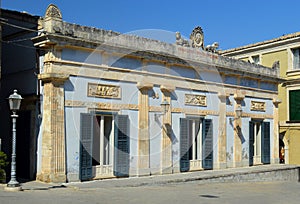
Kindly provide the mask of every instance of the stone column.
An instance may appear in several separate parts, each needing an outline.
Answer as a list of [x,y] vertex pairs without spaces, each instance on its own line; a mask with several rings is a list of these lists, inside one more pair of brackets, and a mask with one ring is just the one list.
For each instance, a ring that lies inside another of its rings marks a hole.
[[138,128],[138,158],[137,171],[137,175],[141,176],[146,175],[150,175],[150,148],[149,127],[149,99],[148,90],[152,88],[153,84],[141,82],[137,85],[140,91],[139,94],[139,112],[138,117],[139,121]]
[[236,109],[241,108],[241,103],[245,96],[240,93],[238,93],[234,95],[235,102],[236,100],[234,111],[235,109],[235,114],[234,119],[235,117],[234,124],[234,136],[233,155],[233,159],[234,157],[233,163],[233,167],[241,167],[242,165],[242,143],[241,139],[242,135],[242,121],[241,117],[238,118],[236,113]]
[[169,174],[173,173],[172,149],[171,130],[172,126],[171,109],[171,93],[176,88],[172,87],[162,86],[160,88],[163,93],[162,102],[165,100],[170,104],[170,106],[166,113],[163,116],[162,136],[161,147],[161,174]]
[[[273,118],[274,116],[273,123],[273,154],[271,156],[271,164],[278,164],[280,162],[279,159],[279,117],[278,106],[281,102],[282,101],[274,97],[273,102],[274,105],[273,110]],[[270,138],[272,138],[271,136]]]
[[218,155],[217,164],[213,164],[216,169],[222,169],[226,168],[226,125],[226,103],[227,97],[225,93],[219,93],[219,95],[218,96],[220,101],[219,106],[219,121],[218,140]]
[[68,75],[60,74],[54,74],[49,73],[45,74],[40,74],[39,79],[43,81],[44,85],[43,105],[42,130],[42,148],[41,171],[37,174],[37,179],[46,182],[66,182],[66,163],[65,134],[64,99],[64,88],[63,84],[69,77]]

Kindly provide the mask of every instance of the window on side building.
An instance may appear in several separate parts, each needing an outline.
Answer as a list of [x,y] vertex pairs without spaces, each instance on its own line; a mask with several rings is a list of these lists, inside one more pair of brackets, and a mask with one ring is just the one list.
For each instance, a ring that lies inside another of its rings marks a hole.
[[293,57],[293,69],[300,69],[300,48],[295,48],[297,49],[292,49]]
[[295,121],[300,122],[300,90],[293,90],[289,91],[289,120],[292,121],[297,122]]

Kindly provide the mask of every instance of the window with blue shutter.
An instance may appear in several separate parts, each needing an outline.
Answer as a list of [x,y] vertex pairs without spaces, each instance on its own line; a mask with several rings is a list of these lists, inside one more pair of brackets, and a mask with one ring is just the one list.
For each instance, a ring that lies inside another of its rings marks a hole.
[[185,118],[181,118],[180,121],[180,171],[183,172],[189,171],[190,167],[189,154],[189,150],[190,146],[189,141],[189,133],[188,129],[189,125],[189,120]]
[[204,169],[213,169],[213,127],[212,120],[210,119],[204,119],[203,122],[203,130],[202,149],[203,163],[202,165]]
[[254,163],[254,159],[253,161],[254,155],[254,141],[255,143],[254,134],[254,127],[255,123],[251,121],[249,123],[249,166],[252,166]]
[[262,158],[261,156],[262,161],[260,161],[264,164],[270,164],[270,122],[262,122],[262,133],[261,142],[261,146]]
[[80,118],[80,172],[79,177],[80,175],[80,180],[83,181],[92,179],[93,175],[92,174],[92,154],[93,134],[93,125],[95,117],[93,114],[85,113],[81,113]]
[[128,115],[116,115],[115,118],[115,141],[114,162],[114,175],[120,177],[129,176],[129,156],[130,152],[129,145],[130,140],[129,139],[129,119]]

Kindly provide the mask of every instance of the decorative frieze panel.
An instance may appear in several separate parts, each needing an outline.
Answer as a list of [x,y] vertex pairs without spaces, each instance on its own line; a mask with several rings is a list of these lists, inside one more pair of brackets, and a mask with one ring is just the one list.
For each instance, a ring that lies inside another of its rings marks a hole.
[[264,102],[251,101],[251,111],[260,111],[265,112],[266,110],[266,103]]
[[107,98],[121,98],[121,89],[119,86],[111,85],[102,84],[88,83],[88,96],[92,97]]
[[202,95],[186,94],[185,95],[185,104],[187,105],[202,106],[207,106],[206,96]]

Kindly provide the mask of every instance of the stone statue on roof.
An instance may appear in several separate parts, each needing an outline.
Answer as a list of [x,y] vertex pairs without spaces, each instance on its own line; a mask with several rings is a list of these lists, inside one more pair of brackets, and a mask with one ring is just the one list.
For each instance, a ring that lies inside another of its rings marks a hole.
[[186,47],[190,47],[190,45],[189,41],[183,38],[182,37],[180,32],[176,32],[175,36],[176,34],[176,44],[179,45]]

